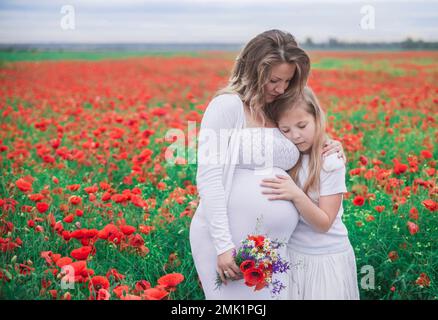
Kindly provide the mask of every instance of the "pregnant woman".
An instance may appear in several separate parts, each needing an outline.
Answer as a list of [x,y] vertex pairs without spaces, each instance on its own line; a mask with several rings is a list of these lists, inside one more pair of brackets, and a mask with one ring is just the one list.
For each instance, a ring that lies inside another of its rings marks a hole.
[[[299,47],[291,34],[276,30],[271,30],[258,35],[247,44],[236,61],[228,87],[220,91],[208,106],[202,119],[198,142],[198,160],[197,185],[200,196],[200,203],[191,222],[190,233],[190,242],[193,257],[206,299],[272,299],[270,291],[266,289],[256,291],[246,286],[232,255],[233,251],[246,236],[256,232],[257,222],[262,219],[262,232],[271,238],[287,241],[296,227],[299,218],[298,213],[291,202],[282,200],[272,202],[262,195],[260,183],[264,178],[277,174],[284,174],[296,164],[300,153],[295,145],[282,134],[273,121],[268,118],[265,111],[273,102],[280,103],[298,96],[306,83],[310,68],[310,60],[306,53]],[[220,288],[216,288],[217,273],[224,283]],[[337,147],[333,143],[328,151]],[[280,251],[281,256],[286,257],[285,252]]]

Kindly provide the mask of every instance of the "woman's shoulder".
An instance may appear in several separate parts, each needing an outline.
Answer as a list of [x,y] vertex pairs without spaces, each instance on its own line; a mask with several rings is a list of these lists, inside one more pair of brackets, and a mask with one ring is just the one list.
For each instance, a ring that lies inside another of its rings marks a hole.
[[208,105],[206,111],[219,116],[224,117],[227,119],[235,119],[239,118],[239,116],[243,109],[242,104],[243,103],[238,94],[228,93],[224,93],[226,94],[221,94],[214,97],[212,99]]
[[210,105],[217,105],[225,109],[232,109],[238,107],[242,105],[242,101],[238,94],[234,93],[225,93],[216,96],[211,100]]

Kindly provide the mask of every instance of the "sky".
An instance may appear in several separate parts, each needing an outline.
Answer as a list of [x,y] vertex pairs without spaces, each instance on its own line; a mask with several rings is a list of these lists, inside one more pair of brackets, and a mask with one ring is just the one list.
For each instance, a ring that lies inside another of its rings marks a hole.
[[310,37],[316,42],[326,41],[330,38],[346,41],[401,41],[408,37],[430,41],[438,41],[438,0],[422,1],[387,0],[373,1],[321,0],[317,1],[291,0],[146,0],[0,0],[0,43],[16,44],[27,43],[243,43],[259,33],[269,29],[279,29],[289,31],[301,42]]

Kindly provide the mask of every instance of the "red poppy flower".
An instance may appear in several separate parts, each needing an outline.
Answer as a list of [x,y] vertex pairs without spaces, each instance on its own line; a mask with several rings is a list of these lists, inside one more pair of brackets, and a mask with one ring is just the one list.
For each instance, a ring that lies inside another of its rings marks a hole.
[[419,216],[418,215],[418,210],[414,207],[410,209],[409,214],[410,219],[417,220],[418,220]]
[[56,261],[56,265],[60,268],[64,267],[63,266],[71,264],[74,261],[69,257],[63,257],[61,258]]
[[414,223],[410,221],[407,222],[408,229],[410,234],[412,235],[416,234],[419,230],[419,226]]
[[81,204],[82,200],[82,198],[78,196],[71,196],[69,200],[69,204],[70,203],[73,205],[77,205]]
[[139,227],[139,231],[144,234],[146,235],[148,234],[156,228],[154,226],[140,225]]
[[419,277],[417,278],[416,283],[418,285],[424,287],[429,287],[430,285],[430,279],[426,273],[421,273]]
[[255,243],[256,247],[260,247],[259,248],[263,247],[265,238],[264,236],[249,236],[248,238],[249,240],[253,240]]
[[90,292],[97,292],[101,289],[105,289],[106,290],[109,288],[110,284],[107,278],[102,276],[95,276],[90,280],[89,284],[89,288]]
[[138,248],[144,245],[144,240],[140,234],[136,234],[136,235],[130,238],[129,244],[130,246]]
[[364,197],[360,196],[356,196],[353,200],[353,204],[356,206],[363,206],[365,201]]
[[147,300],[162,300],[170,293],[165,290],[158,288],[151,288],[146,290],[145,290],[142,296],[143,297]]
[[40,201],[44,199],[44,195],[43,195],[39,193],[40,194],[32,194],[27,197],[32,201],[36,202]]
[[115,278],[113,279],[116,281],[120,281],[124,279],[125,277],[124,275],[119,273],[115,268],[113,268],[109,270],[106,275],[106,276],[109,280],[111,276]]
[[177,285],[183,281],[184,280],[184,276],[182,274],[178,273],[171,273],[173,274],[168,274],[164,276],[163,276],[157,280],[157,283],[162,286],[171,291],[174,291]]
[[244,276],[245,284],[250,287],[255,286],[262,284],[265,285],[264,276],[263,271],[258,268],[250,268],[244,272]]
[[107,290],[102,288],[103,289],[99,289],[97,296],[97,299],[95,300],[109,300],[110,298],[110,294]]
[[126,285],[118,285],[113,289],[113,293],[120,299],[121,297],[129,292],[129,287]]
[[62,220],[67,223],[72,223],[74,219],[74,215],[72,214],[69,215]]
[[49,207],[50,206],[46,203],[42,202],[38,202],[36,205],[37,210],[41,213],[43,213],[47,211]]
[[251,268],[254,268],[255,266],[255,262],[252,260],[247,260],[243,261],[240,265],[240,269],[243,273],[247,270]]
[[91,252],[92,251],[92,247],[90,246],[83,246],[83,247],[76,249],[74,249],[71,253],[71,255],[74,259],[79,260],[86,260]]
[[438,210],[438,203],[430,199],[426,199],[428,200],[424,200],[422,203],[424,207],[433,212],[437,210]]
[[399,257],[397,252],[395,251],[391,251],[390,253],[389,251],[388,258],[392,261],[394,261],[398,259],[398,257]]
[[120,230],[126,235],[130,235],[136,231],[136,228],[132,226],[126,225],[122,225],[121,227],[120,225]]
[[135,293],[143,292],[144,291],[151,288],[151,284],[148,281],[144,280],[139,280],[135,285]]
[[429,159],[433,157],[433,154],[428,150],[422,150],[421,152],[421,156],[425,158],[425,159]]
[[69,266],[72,267],[75,275],[79,275],[87,268],[86,261],[82,260],[80,261],[78,261],[70,263]]
[[32,184],[25,180],[21,178],[15,182],[15,185],[23,192],[28,192],[32,190]]
[[406,164],[401,163],[396,159],[393,160],[394,164],[394,173],[397,175],[399,175],[407,171],[408,167]]
[[375,210],[380,213],[384,211],[385,207],[386,206],[375,206]]

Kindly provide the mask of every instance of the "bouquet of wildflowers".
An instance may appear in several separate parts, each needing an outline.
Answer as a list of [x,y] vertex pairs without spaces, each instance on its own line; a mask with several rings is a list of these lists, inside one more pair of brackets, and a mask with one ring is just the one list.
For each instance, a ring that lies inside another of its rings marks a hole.
[[[254,287],[254,291],[260,290],[264,288],[270,287],[273,295],[279,294],[286,287],[281,281],[272,279],[273,275],[274,274],[287,272],[290,268],[289,263],[280,257],[277,250],[284,244],[261,235],[248,235],[245,239],[241,241],[241,245],[238,250],[233,252],[236,263],[240,268],[246,285],[249,287]],[[220,276],[218,274],[216,281],[217,288],[222,284]]]

